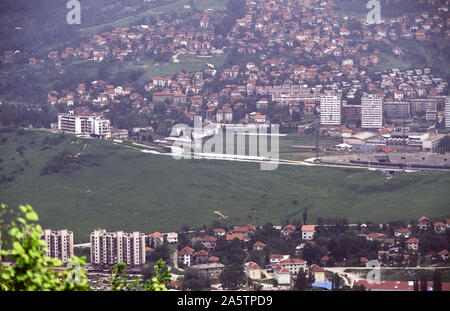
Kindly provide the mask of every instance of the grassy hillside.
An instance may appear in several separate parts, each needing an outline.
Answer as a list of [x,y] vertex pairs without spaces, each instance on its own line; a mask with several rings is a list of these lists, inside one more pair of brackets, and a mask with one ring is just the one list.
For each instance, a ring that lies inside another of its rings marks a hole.
[[[373,221],[406,220],[415,219],[423,215],[438,217],[449,215],[450,186],[450,174],[445,172],[433,172],[398,175],[389,180],[383,174],[357,169],[321,168],[282,165],[276,171],[261,171],[258,164],[237,162],[209,160],[175,160],[171,157],[147,154],[108,141],[79,140],[69,135],[59,139],[59,135],[30,130],[0,133],[0,200],[12,206],[22,203],[30,203],[39,212],[41,224],[47,228],[68,228],[74,231],[76,241],[87,241],[89,232],[99,227],[111,230],[139,230],[147,232],[177,230],[185,223],[198,227],[216,220],[232,224],[263,224],[267,222],[280,223],[288,219],[301,219],[303,208],[308,207],[308,220],[315,221],[317,217],[346,217],[352,222],[369,220]],[[46,172],[59,169],[59,173],[40,175],[47,166]],[[217,210],[228,216],[228,220],[223,220],[216,214]],[[73,160],[68,162],[56,161],[62,157]],[[56,162],[64,164],[57,167]]]

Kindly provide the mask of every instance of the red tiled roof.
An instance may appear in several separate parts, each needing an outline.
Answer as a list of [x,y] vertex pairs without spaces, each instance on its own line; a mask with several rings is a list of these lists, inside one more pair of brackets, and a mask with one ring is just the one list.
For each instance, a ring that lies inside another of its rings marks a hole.
[[423,216],[417,221],[422,222],[430,222],[432,221],[428,218],[424,216]]
[[314,264],[311,266],[311,270],[314,272],[324,272],[325,270],[320,266],[316,264]]
[[233,241],[231,240],[237,239],[243,241],[244,239],[244,235],[242,234],[227,234],[226,236],[226,240],[229,241]]
[[305,264],[306,262],[306,261],[299,259],[286,259],[282,261],[281,260],[280,264]]
[[196,251],[195,256],[208,256],[208,252],[205,250],[201,250],[197,252]]
[[395,232],[400,233],[410,233],[411,231],[411,230],[404,228],[399,229],[395,230]]
[[195,251],[195,250],[187,246],[183,248],[179,253],[179,255],[192,255]]
[[254,262],[249,262],[245,265],[247,265],[249,269],[260,269],[259,265]]
[[301,229],[301,231],[306,231],[310,232],[311,231],[315,231],[315,225],[303,225]]
[[419,243],[419,239],[413,238],[411,238],[407,240],[406,243]]
[[210,236],[206,236],[200,241],[205,242],[216,242],[217,240],[217,238]]
[[290,273],[287,269],[280,266],[278,266],[274,268],[274,272],[275,271],[278,273]]
[[280,254],[273,254],[269,255],[269,257],[270,259],[283,258],[284,256]]

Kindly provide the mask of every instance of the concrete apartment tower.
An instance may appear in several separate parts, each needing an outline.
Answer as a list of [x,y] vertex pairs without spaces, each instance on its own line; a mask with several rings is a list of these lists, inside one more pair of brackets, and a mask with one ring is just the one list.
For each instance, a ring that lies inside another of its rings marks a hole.
[[328,95],[324,95],[320,97],[320,121],[321,125],[341,125],[341,94],[330,94]]
[[43,230],[42,237],[46,244],[47,253],[47,257],[59,259],[63,262],[68,262],[73,255],[73,232],[65,229],[63,230],[54,231],[49,229],[45,229],[47,230]]
[[445,99],[445,126],[446,128],[450,128],[450,96],[447,96]]
[[361,127],[365,129],[381,129],[383,126],[383,102],[382,98],[376,95],[369,94],[362,97],[361,100]]
[[125,233],[121,231],[113,232],[106,232],[106,230],[100,229],[90,233],[91,253],[91,263],[97,265],[113,265],[117,263],[122,262],[129,266],[137,266],[145,264],[145,234],[139,232]]

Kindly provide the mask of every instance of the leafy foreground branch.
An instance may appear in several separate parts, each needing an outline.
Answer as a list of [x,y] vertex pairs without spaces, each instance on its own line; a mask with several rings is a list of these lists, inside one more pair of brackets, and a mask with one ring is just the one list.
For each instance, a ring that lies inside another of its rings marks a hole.
[[[41,226],[37,224],[38,216],[31,206],[19,206],[20,215],[6,225],[3,219],[14,215],[5,204],[0,204],[0,233],[4,238],[0,239],[0,291],[85,291],[90,289],[85,269],[81,269],[85,264],[85,257],[79,258],[74,255],[71,259],[72,267],[64,267],[64,262],[46,256],[45,242],[41,240],[42,230]],[[130,283],[127,282],[125,267],[125,263],[119,263],[111,268],[113,275],[111,279],[111,287],[113,291],[125,290],[165,291],[167,283],[170,279],[170,274],[162,260],[158,260],[155,270],[156,276],[145,282],[141,282],[141,278]],[[9,249],[4,249],[5,245]]]

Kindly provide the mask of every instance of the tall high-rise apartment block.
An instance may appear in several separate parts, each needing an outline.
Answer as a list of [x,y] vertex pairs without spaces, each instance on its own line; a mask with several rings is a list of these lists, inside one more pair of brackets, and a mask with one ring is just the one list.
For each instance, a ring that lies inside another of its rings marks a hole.
[[382,98],[375,95],[366,95],[361,98],[361,127],[367,129],[379,129],[383,127],[383,102]]
[[117,263],[122,262],[130,266],[137,266],[145,264],[145,234],[138,232],[126,233],[121,231],[113,232],[106,232],[106,230],[96,230],[90,234],[91,253],[90,251],[91,259],[91,263],[97,265],[113,265]]
[[43,230],[42,237],[46,244],[47,253],[46,255],[51,258],[55,258],[60,260],[64,262],[68,262],[68,261],[73,255],[73,232],[66,230],[61,230],[55,231],[48,229]]
[[320,121],[321,125],[341,125],[341,94],[335,95],[324,95],[320,97]]

